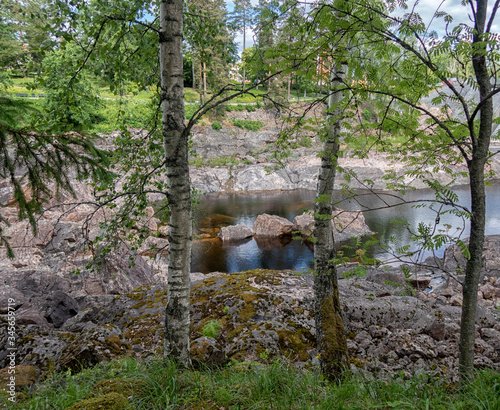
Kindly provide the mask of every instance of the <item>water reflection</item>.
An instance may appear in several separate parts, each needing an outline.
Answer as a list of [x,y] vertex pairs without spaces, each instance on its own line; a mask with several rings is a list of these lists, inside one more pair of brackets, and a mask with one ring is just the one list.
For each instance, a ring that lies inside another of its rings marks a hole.
[[[303,190],[268,193],[219,195],[204,197],[195,213],[195,230],[202,239],[194,242],[193,248],[192,271],[205,272],[217,271],[234,272],[259,268],[274,269],[302,269],[312,266],[313,260],[312,246],[301,241],[288,238],[275,240],[250,238],[239,243],[224,244],[215,236],[220,227],[235,224],[240,224],[251,227],[258,214],[267,213],[281,216],[292,221],[295,216],[302,214],[304,210],[313,208],[315,192]],[[380,197],[360,191],[358,198],[343,201],[341,206],[347,210],[363,210],[366,222],[382,244],[388,245],[391,237],[396,239],[394,246],[399,247],[411,242],[411,234],[405,226],[395,221],[405,220],[412,230],[416,230],[420,222],[435,223],[437,206],[418,207],[414,204],[385,208],[387,204],[392,205],[401,201],[385,193]],[[500,183],[487,188],[487,222],[486,231],[487,235],[500,233]],[[464,221],[452,215],[441,215],[439,229],[448,229],[452,234],[464,228]],[[434,192],[430,190],[408,191],[404,197],[407,201],[430,200],[434,198]],[[455,189],[460,205],[468,207],[470,201],[468,187]],[[371,256],[383,259],[388,257],[387,253],[379,248],[370,249]],[[464,237],[468,236],[468,224],[466,220]],[[442,256],[443,248],[437,255]],[[446,228],[447,223],[451,228]]]
[[228,272],[236,272],[261,268],[283,270],[288,269],[301,270],[311,266],[313,254],[311,250],[299,240],[293,240],[289,238],[289,242],[285,247],[283,243],[278,243],[278,247],[271,247],[271,242],[267,240],[265,242],[252,238],[245,243],[239,246],[227,245],[223,245],[219,239],[198,241],[194,243],[193,250],[192,271],[202,272],[206,273],[215,271]]

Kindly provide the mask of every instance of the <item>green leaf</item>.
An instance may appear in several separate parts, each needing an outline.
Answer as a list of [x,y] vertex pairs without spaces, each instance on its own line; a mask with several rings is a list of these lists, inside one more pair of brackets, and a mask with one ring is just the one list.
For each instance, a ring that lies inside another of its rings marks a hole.
[[461,240],[459,240],[461,239],[457,240],[457,245],[460,251],[464,257],[468,260],[469,260],[471,256],[470,253],[468,246]]

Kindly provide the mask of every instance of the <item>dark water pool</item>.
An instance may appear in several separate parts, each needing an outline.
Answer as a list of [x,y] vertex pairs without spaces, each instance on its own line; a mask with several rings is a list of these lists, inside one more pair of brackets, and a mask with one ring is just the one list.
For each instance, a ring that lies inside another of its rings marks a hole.
[[[259,268],[274,269],[304,269],[313,265],[312,247],[302,241],[289,238],[273,240],[257,240],[253,238],[238,244],[223,245],[216,235],[221,226],[240,224],[251,227],[257,216],[263,213],[278,215],[290,220],[314,206],[315,191],[298,190],[292,191],[221,195],[210,195],[203,198],[195,213],[195,230],[199,238],[193,245],[192,271],[208,273],[214,271],[235,272]],[[393,204],[400,202],[389,195],[384,195],[380,198],[375,195],[360,191],[357,200],[344,200],[340,205],[343,209],[352,210],[362,209],[367,225],[374,231],[381,244],[389,245],[391,237],[396,240],[392,247],[399,247],[411,242],[411,234],[407,228],[394,221],[405,220],[414,231],[420,222],[433,223],[437,217],[431,206],[421,207],[409,205],[381,209],[386,203]],[[487,215],[486,234],[500,234],[500,183],[487,188]],[[464,237],[468,237],[468,222],[451,215],[443,215],[440,219],[439,228],[453,232],[465,229]],[[404,197],[407,201],[429,200],[434,198],[434,192],[430,190],[415,190],[407,193]],[[461,205],[468,206],[470,201],[468,187],[454,189]],[[387,252],[376,246],[369,251],[372,256],[382,259],[390,258]],[[444,248],[437,253],[441,256]]]

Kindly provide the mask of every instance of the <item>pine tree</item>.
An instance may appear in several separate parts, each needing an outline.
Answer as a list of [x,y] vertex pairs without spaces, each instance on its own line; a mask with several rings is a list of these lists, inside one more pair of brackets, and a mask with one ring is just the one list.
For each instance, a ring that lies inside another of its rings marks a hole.
[[[233,26],[235,30],[240,32],[243,34],[242,51],[243,53],[246,48],[246,36],[247,30],[251,28],[254,22],[255,10],[252,6],[250,0],[235,0],[234,5],[234,9],[230,14],[230,18],[229,20]],[[246,75],[245,70],[245,62],[242,58],[242,89],[245,90]]]

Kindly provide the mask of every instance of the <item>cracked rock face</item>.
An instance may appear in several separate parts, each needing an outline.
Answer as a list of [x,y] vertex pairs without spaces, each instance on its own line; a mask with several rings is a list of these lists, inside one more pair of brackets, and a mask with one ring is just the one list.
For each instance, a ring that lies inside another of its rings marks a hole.
[[[220,131],[215,131],[209,126],[195,126],[193,134],[193,141],[197,155],[197,159],[201,158],[207,161],[225,157],[234,159],[231,165],[211,167],[204,165],[200,167],[191,166],[191,179],[194,187],[204,193],[302,189],[315,190],[321,161],[316,154],[322,148],[319,139],[308,130],[293,136],[290,144],[291,152],[283,166],[276,169],[276,163],[271,161],[272,151],[276,149],[274,145],[280,132],[287,125],[271,110],[258,109],[254,112],[227,112],[227,120]],[[341,184],[347,183],[351,188],[366,188],[360,181],[367,181],[372,189],[387,189],[383,176],[388,171],[395,171],[397,175],[402,176],[405,169],[403,163],[392,163],[384,154],[370,153],[369,157],[361,159],[353,156],[348,151],[339,161],[339,166],[356,174],[357,178],[344,178],[342,173],[337,173],[335,188],[339,189]],[[230,125],[232,119],[249,119],[262,121],[264,125],[259,131],[248,131]],[[434,179],[445,186],[452,182],[457,186],[469,183],[466,178],[460,177],[453,181],[448,173],[443,171],[435,172],[429,167]],[[423,181],[405,178],[414,188],[429,188]],[[500,158],[492,157],[491,168],[500,176]],[[309,147],[301,146],[297,143],[301,137],[307,137],[313,144]],[[464,165],[455,165],[454,171],[466,171]],[[310,112],[307,116],[315,115],[322,116],[321,109],[317,109],[314,113]]]

